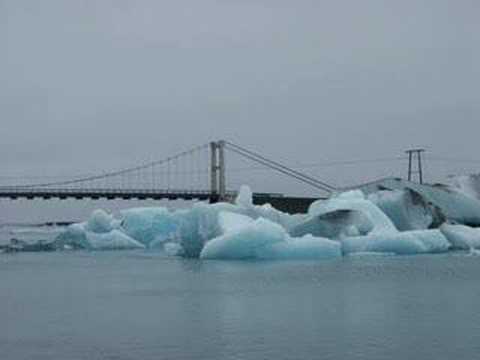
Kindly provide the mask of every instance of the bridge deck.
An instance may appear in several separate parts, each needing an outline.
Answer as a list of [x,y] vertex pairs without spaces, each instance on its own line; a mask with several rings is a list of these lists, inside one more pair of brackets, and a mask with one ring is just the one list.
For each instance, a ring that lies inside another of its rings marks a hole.
[[126,200],[131,199],[150,199],[157,200],[161,199],[174,200],[180,199],[189,200],[211,200],[212,194],[208,191],[184,190],[166,190],[144,189],[100,189],[102,188],[93,189],[34,189],[26,187],[17,187],[15,188],[0,188],[0,198],[19,199],[17,198],[36,199],[51,199],[55,198],[60,199],[106,199],[110,200],[117,199],[122,199]]
[[[218,202],[218,195],[212,193],[208,191],[188,190],[179,190],[131,189],[39,189],[24,187],[0,187],[0,198],[9,199],[13,200],[22,198],[31,200],[36,199],[75,199],[79,200],[83,199],[132,200],[145,200],[149,199],[156,200],[193,200],[214,202]],[[290,213],[305,213],[312,202],[318,199],[309,197],[289,197],[282,194],[274,193],[254,193],[253,198],[254,204],[259,205],[269,203],[275,208],[282,211]],[[236,196],[236,192],[228,192],[227,195],[231,200]]]

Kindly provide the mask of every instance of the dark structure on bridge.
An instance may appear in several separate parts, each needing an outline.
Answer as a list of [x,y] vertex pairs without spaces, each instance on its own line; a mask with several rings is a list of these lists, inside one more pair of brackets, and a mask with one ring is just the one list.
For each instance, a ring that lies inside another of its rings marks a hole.
[[259,205],[269,203],[274,207],[285,212],[294,213],[306,212],[310,204],[317,199],[326,197],[336,189],[332,186],[301,172],[295,170],[238,145],[222,140],[201,146],[165,159],[122,170],[60,181],[29,184],[19,184],[0,186],[0,198],[17,199],[21,198],[30,199],[117,199],[190,200],[207,201],[214,203],[221,201],[231,201],[236,197],[236,192],[227,190],[226,179],[226,149],[248,160],[311,186],[320,191],[319,197],[291,197],[276,193],[253,193],[253,203]]

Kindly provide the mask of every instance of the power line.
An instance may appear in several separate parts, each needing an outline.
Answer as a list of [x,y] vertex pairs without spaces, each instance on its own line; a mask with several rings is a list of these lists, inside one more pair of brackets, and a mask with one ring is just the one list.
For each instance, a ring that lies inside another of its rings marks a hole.
[[428,159],[429,161],[446,162],[465,163],[473,163],[480,164],[480,159],[475,159],[459,158],[449,157],[433,156],[429,156]]
[[[408,160],[408,157],[386,157],[384,158],[361,159],[349,160],[343,160],[320,162],[300,164],[293,165],[295,164],[285,165],[295,170],[300,170],[312,168],[319,168],[354,165],[369,163],[379,163]],[[96,174],[78,174],[76,175],[45,175],[41,176],[37,175],[0,175],[1,179],[62,179],[60,178],[71,179],[92,177]],[[239,172],[255,170],[264,171],[268,171],[269,169],[263,166],[247,166],[243,167],[229,168],[228,172]],[[183,172],[188,174],[209,173],[209,169],[201,169],[197,170]],[[159,175],[168,173],[168,169],[164,171],[156,171],[155,174]],[[428,156],[428,160],[437,160]],[[478,160],[479,164],[480,160]]]

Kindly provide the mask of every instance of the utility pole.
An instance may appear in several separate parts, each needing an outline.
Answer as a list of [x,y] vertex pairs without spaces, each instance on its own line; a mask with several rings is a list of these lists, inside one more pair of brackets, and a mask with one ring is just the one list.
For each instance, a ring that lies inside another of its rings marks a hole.
[[[405,151],[408,155],[409,160],[408,169],[408,181],[412,181],[413,177],[414,174],[418,174],[418,179],[420,184],[423,184],[423,176],[422,159],[422,155],[425,151],[425,149],[417,148],[413,149],[412,149]],[[415,159],[417,160],[416,163],[416,170],[414,170],[414,167]]]

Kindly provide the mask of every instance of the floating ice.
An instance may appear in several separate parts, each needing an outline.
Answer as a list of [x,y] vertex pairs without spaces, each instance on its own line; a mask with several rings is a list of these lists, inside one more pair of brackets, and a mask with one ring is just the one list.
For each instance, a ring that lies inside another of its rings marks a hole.
[[[290,230],[290,235],[297,237],[309,234],[320,237],[324,237],[332,239],[339,239],[350,236],[356,236],[365,235],[373,229],[373,225],[363,212],[355,210],[344,210],[342,209],[311,217]],[[363,234],[359,232],[363,230]]]
[[297,214],[293,215],[282,212],[272,207],[270,204],[266,204],[259,206],[253,204],[253,195],[251,189],[244,184],[240,189],[239,193],[235,201],[236,207],[223,209],[225,210],[246,215],[253,219],[264,218],[281,225],[283,227],[288,230],[296,226],[305,220],[306,216],[302,214]]
[[[248,187],[243,186],[234,204],[226,203],[209,204],[196,202],[191,208],[172,211],[166,208],[138,208],[122,211],[115,217],[100,210],[95,211],[87,222],[73,225],[58,237],[56,242],[59,248],[72,247],[94,250],[107,249],[156,248],[164,250],[168,255],[209,259],[320,259],[337,257],[343,254],[411,254],[444,252],[452,247],[462,249],[480,247],[480,230],[457,225],[443,225],[440,230],[427,230],[427,228],[437,227],[444,219],[436,206],[425,193],[410,189],[377,192],[366,197],[362,191],[352,191],[339,194],[327,200],[321,200],[312,204],[307,214],[290,215],[277,210],[268,205],[258,206],[253,204],[252,193]],[[459,204],[462,213],[458,217],[473,219],[480,214],[474,213],[475,205],[469,209],[461,196]],[[435,190],[432,196],[447,201]],[[454,192],[448,199],[458,200],[458,193]],[[448,211],[454,211],[452,204]]]
[[480,249],[480,228],[473,228],[463,225],[459,225],[445,224],[440,227],[441,231],[447,239],[452,245],[453,248],[458,249],[466,250],[471,249]]
[[[321,216],[329,215],[337,218],[337,223],[343,225],[343,229],[348,229],[354,236],[349,236],[347,231],[340,232],[336,237],[341,241],[343,252],[347,254],[355,252],[379,252],[401,254],[410,254],[447,251],[450,245],[440,231],[434,230],[399,232],[389,217],[376,205],[370,200],[365,198],[361,191],[351,191],[325,201],[320,201],[313,203],[309,210],[309,214],[317,225],[321,224],[322,220]],[[409,221],[408,225],[412,226],[411,214],[399,214],[400,210],[403,205],[401,200],[391,197],[381,199],[385,207],[390,207],[393,218],[397,218],[397,222]],[[356,228],[359,236],[355,236],[352,227]],[[325,228],[325,218],[323,218],[323,224]],[[344,214],[343,218],[338,214]],[[363,213],[363,217],[358,214]]]
[[364,195],[361,191],[349,191],[327,200],[320,200],[313,203],[310,207],[308,213],[310,217],[320,216],[330,213],[336,212],[340,210],[352,210],[365,215],[363,216],[356,216],[351,225],[354,225],[357,229],[359,234],[367,234],[374,231],[395,232],[396,230],[395,226],[385,213],[377,206],[372,202],[366,199]]
[[222,212],[220,215],[220,224],[224,234],[207,242],[200,255],[202,259],[235,259],[239,260],[246,259],[319,259],[336,257],[341,256],[341,251],[340,244],[331,240],[318,238],[308,235],[303,238],[291,238],[283,227],[273,222],[263,218],[253,220],[243,215]]
[[253,205],[252,192],[247,186],[242,186],[241,190],[235,204],[223,203],[212,204],[196,203],[191,208],[171,211],[165,208],[140,208],[121,211],[121,227],[125,233],[138,241],[151,248],[163,248],[164,244],[169,242],[181,244],[182,254],[187,257],[198,257],[206,242],[222,234],[219,222],[219,212],[227,212],[244,215],[252,219],[264,218],[279,224],[287,229],[292,227],[305,218],[301,215],[290,215],[277,210],[268,205],[260,206]]
[[249,186],[243,185],[242,185],[236,199],[235,200],[235,204],[238,206],[246,208],[254,206],[253,205],[253,194]]
[[[225,234],[215,238],[206,243],[205,246],[201,252],[200,257],[206,259],[256,259],[263,248],[284,240],[285,236],[285,230],[279,225],[271,222],[265,219],[252,220],[242,215],[227,214],[222,213],[223,216],[228,216],[228,221],[220,221],[224,227]],[[232,221],[233,216],[237,216],[239,221],[244,226],[236,226],[228,228]]]
[[346,238],[342,240],[343,250],[344,254],[357,253],[355,252],[364,253],[374,252],[391,253],[401,255],[405,255],[429,253],[437,253],[449,251],[450,244],[439,230],[417,230],[419,231],[397,232],[391,232],[377,233],[366,236]]
[[438,208],[441,214],[448,220],[471,226],[480,226],[480,201],[477,199],[468,195],[457,188],[445,185],[435,185],[419,184],[395,178],[389,178],[378,181],[362,186],[362,190],[366,193],[370,194],[376,192],[380,189],[397,190],[411,189],[418,193],[423,198],[425,202]]
[[67,227],[66,231],[59,236],[56,241],[59,248],[63,248],[66,246],[70,246],[74,248],[78,248],[90,250],[108,250],[135,249],[144,248],[144,245],[130,237],[121,231],[116,229],[106,232],[93,232],[88,230],[88,223],[82,223],[78,224],[74,224]]
[[337,242],[325,238],[315,237],[311,235],[306,235],[300,238],[296,238],[286,237],[283,242],[273,244],[271,247],[265,248],[258,258],[265,259],[279,260],[286,259],[291,260],[295,259],[300,260],[316,260],[337,258],[342,256],[341,244]]
[[451,186],[457,189],[461,192],[470,197],[475,199],[480,200],[480,174],[472,174],[468,175],[463,175],[455,176],[450,178],[450,182]]
[[170,240],[177,230],[174,222],[168,209],[163,207],[148,207],[146,208],[135,208],[124,210],[120,213],[121,223],[121,228],[126,234],[147,246],[155,242],[160,245]]
[[100,233],[86,232],[87,247],[86,248],[90,250],[108,250],[131,249],[141,249],[146,247],[139,242],[129,237],[129,236],[118,230],[113,230],[107,233]]
[[428,205],[421,195],[414,191],[409,189],[404,190],[380,191],[372,194],[367,198],[374,203],[391,219],[398,230],[403,231],[428,229],[434,222],[434,211],[433,207]]
[[91,232],[98,233],[107,233],[113,230],[119,223],[114,220],[113,216],[107,213],[103,209],[98,209],[93,212],[87,222],[86,226],[86,230]]

